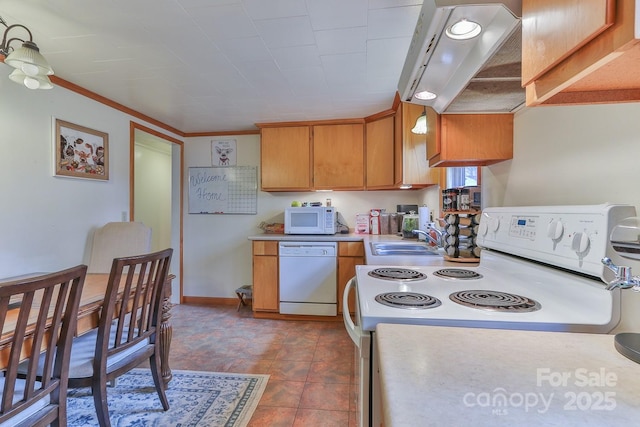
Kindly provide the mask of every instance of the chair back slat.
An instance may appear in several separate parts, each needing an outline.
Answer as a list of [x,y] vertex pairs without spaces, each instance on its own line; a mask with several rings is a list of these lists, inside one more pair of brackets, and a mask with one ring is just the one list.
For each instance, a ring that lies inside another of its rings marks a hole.
[[20,361],[28,323],[33,299],[34,295],[34,291],[25,291],[22,298],[22,302],[20,306],[10,350],[10,354],[8,362],[9,369],[5,373],[5,382],[3,391],[2,402],[0,409],[0,413],[5,411],[5,408],[11,408],[16,385],[17,371],[11,367],[17,366]]
[[[70,289],[70,282],[64,282],[58,289],[50,288],[45,289],[46,297],[46,303],[41,304],[37,328],[46,327],[50,313],[44,306],[49,306],[55,299],[54,310],[51,322],[51,327],[48,332],[38,337],[38,341],[33,343],[32,347],[31,358],[36,359],[42,347],[42,342],[46,341],[45,348],[55,348],[58,344],[66,303]],[[56,360],[54,352],[46,351],[44,359],[44,372],[52,372]],[[44,387],[48,386],[51,381],[51,377],[46,375],[41,379]]]
[[[2,393],[0,401],[0,424],[11,421],[18,417],[28,417],[26,423],[30,425],[47,425],[56,420],[66,420],[66,392],[71,344],[76,327],[79,302],[87,269],[83,264],[76,267],[45,275],[6,282],[0,285],[0,325],[5,334],[12,331],[9,343],[7,366],[4,370]],[[47,396],[49,394],[49,404],[36,412],[34,404]],[[27,369],[26,376],[18,376],[18,366],[25,357]],[[41,353],[45,362],[43,371],[37,372]]]
[[[168,275],[172,252],[170,248],[154,253],[114,259],[107,289],[106,300],[110,301],[109,306],[104,309],[100,319],[96,344],[96,357],[94,361],[94,369],[103,369],[107,358],[119,353],[148,340],[151,344],[155,341],[156,328],[160,320],[164,284]],[[120,303],[117,309],[115,302],[119,297]]]
[[[59,287],[55,288],[51,287],[43,289],[43,296],[39,303],[38,318],[34,327],[37,330],[45,330],[50,317],[51,317],[50,325],[51,329],[46,334],[35,334],[31,347],[30,358],[37,358],[43,348],[43,343],[47,342],[45,348],[55,348],[57,344],[58,333],[58,329],[61,324],[61,313],[64,307],[53,306],[54,312],[51,314],[51,305],[54,298],[54,292],[60,293],[64,297],[67,291],[65,283],[61,283]],[[44,372],[51,372],[51,368],[54,361],[54,352],[49,351],[45,351],[45,357]],[[31,398],[30,394],[35,384],[35,378],[28,378],[28,385],[25,391],[25,398]],[[45,375],[41,380],[44,387],[49,385],[51,378]]]

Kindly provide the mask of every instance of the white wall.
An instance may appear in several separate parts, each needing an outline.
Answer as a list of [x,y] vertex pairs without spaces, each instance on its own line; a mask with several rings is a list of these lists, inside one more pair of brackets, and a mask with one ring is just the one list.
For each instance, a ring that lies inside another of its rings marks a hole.
[[[171,182],[172,172],[171,144],[167,142],[146,142],[140,143],[136,140],[135,149],[135,199],[134,204],[135,220],[143,222],[153,230],[151,246],[152,251],[159,251],[171,246],[171,238],[172,218],[171,214],[172,202]],[[179,256],[176,252],[175,257]]]
[[[543,107],[525,109],[516,114],[514,156],[513,160],[483,168],[483,197],[485,206],[511,206],[579,204],[622,203],[634,205],[640,216],[640,192],[637,175],[640,156],[640,103],[607,105]],[[640,294],[623,290],[623,318],[619,330],[640,330]],[[617,257],[614,262],[633,266],[634,274],[640,274],[640,263]]]
[[[356,214],[367,212],[372,208],[383,208],[395,213],[397,204],[417,204],[428,203],[432,198],[436,204],[437,198],[430,197],[427,190],[403,191],[362,191],[319,193],[274,193],[258,192],[258,215],[218,215],[188,214],[188,166],[211,166],[211,141],[216,138],[207,137],[189,138],[185,144],[185,174],[184,203],[186,212],[184,218],[184,296],[191,296],[233,298],[236,287],[252,283],[251,243],[246,237],[263,233],[257,226],[262,222],[282,222],[284,208],[294,200],[307,201],[320,201],[324,203],[326,198],[332,198],[332,203],[343,216],[349,226],[353,228]],[[249,136],[228,136],[237,140],[237,166],[259,166],[259,135]],[[431,190],[435,195],[439,192]]]
[[[59,87],[46,91],[31,91],[8,80],[10,67],[0,66],[0,144],[2,151],[0,158],[0,277],[7,277],[37,271],[52,271],[88,262],[88,243],[95,228],[111,221],[121,221],[122,211],[129,211],[129,130],[130,116]],[[52,117],[109,133],[109,152],[110,172],[108,181],[86,180],[53,176],[53,142]],[[141,122],[150,127],[155,126]]]

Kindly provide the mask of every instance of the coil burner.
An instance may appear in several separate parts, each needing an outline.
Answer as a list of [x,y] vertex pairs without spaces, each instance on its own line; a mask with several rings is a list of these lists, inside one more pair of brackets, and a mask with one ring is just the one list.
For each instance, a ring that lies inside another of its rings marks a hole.
[[368,272],[368,275],[375,278],[389,280],[396,280],[409,281],[422,280],[427,278],[426,274],[420,272],[415,270],[400,268],[387,267],[383,268],[377,268]]
[[453,293],[450,295],[450,299],[455,302],[464,306],[491,311],[508,312],[520,313],[525,312],[530,312],[539,310],[541,306],[538,302],[529,298],[514,294],[495,291],[477,290],[466,290]]
[[438,277],[450,279],[470,280],[471,279],[479,279],[483,277],[481,274],[471,270],[466,269],[454,268],[446,268],[435,271],[433,274]]
[[376,301],[384,305],[396,308],[411,309],[428,309],[437,307],[441,305],[441,301],[434,297],[428,295],[409,292],[390,292],[386,293],[380,294],[375,297]]

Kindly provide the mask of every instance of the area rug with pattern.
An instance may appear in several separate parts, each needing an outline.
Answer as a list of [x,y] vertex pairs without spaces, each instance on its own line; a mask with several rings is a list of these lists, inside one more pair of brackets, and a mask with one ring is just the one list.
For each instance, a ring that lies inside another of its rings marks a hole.
[[[176,426],[185,427],[192,426],[205,427],[214,426],[239,427],[247,425],[265,389],[270,375],[256,375],[176,370],[172,371],[173,377],[165,391],[171,408],[165,413],[156,392],[149,369],[135,369],[118,378],[115,387],[109,387],[107,393],[111,424],[115,427],[136,426]],[[69,427],[98,426],[93,399],[90,388],[69,389],[67,401]]]

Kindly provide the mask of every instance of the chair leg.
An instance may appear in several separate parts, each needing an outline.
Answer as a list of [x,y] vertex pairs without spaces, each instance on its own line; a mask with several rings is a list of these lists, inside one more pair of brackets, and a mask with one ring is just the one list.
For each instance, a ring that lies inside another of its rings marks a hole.
[[111,427],[109,416],[108,406],[107,401],[107,384],[105,378],[94,379],[92,386],[92,391],[96,413],[100,426],[101,427]]
[[160,358],[153,354],[150,358],[150,367],[155,387],[164,410],[167,411],[169,408],[169,403],[165,391],[165,385],[161,373]]

